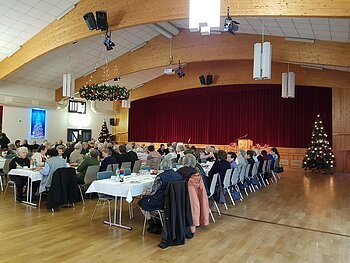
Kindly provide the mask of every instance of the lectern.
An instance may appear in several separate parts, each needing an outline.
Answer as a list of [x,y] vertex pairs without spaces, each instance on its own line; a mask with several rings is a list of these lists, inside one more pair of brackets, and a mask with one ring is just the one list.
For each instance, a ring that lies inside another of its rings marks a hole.
[[239,139],[238,142],[238,149],[242,149],[248,151],[246,150],[252,149],[253,145],[253,141],[249,139]]

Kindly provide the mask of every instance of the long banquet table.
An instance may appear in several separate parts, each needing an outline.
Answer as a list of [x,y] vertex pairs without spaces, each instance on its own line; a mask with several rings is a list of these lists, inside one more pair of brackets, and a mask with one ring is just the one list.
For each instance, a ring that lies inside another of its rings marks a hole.
[[[151,189],[156,175],[131,175],[124,177],[124,182],[118,182],[113,179],[95,180],[89,187],[86,193],[91,193],[95,192],[97,193],[110,195],[115,197],[114,210],[114,218],[113,222],[105,221],[103,222],[106,224],[131,230],[132,228],[128,226],[122,225],[122,215],[123,197],[128,203],[132,203],[133,197],[142,195],[142,194]],[[119,207],[119,222],[117,222],[117,203],[118,199],[120,200]]]

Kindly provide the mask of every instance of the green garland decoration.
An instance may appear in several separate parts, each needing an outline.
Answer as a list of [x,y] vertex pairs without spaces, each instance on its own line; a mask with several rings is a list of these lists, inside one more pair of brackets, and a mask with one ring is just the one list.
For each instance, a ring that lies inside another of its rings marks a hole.
[[108,85],[102,84],[98,85],[92,84],[94,85],[86,85],[82,87],[79,91],[80,96],[85,99],[91,101],[97,101],[95,100],[103,101],[110,100],[108,101],[121,100],[125,100],[129,99],[130,93],[124,86],[114,85]]

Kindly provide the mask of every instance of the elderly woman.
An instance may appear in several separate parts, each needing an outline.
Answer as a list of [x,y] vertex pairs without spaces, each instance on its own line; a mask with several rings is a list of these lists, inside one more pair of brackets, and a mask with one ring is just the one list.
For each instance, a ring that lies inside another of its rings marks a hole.
[[247,159],[246,161],[247,154],[245,150],[241,149],[238,151],[238,155],[236,161],[238,165],[238,167],[244,166],[248,164]]
[[69,161],[71,166],[76,166],[83,162],[83,155],[81,153],[82,149],[82,145],[80,143],[76,143],[74,147],[74,151],[70,154],[69,159]]
[[36,165],[36,166],[40,167],[44,167],[46,159],[47,159],[46,156],[47,149],[46,148],[44,145],[40,145],[38,149],[38,152],[34,153],[32,157],[31,158]]
[[[9,170],[15,169],[18,167],[22,168],[23,167],[30,167],[30,160],[31,159],[27,158],[28,150],[26,147],[19,147],[17,150],[17,157],[13,158],[9,164]],[[15,182],[17,190],[17,200],[20,201],[26,200],[25,199],[23,195],[23,188],[27,181],[27,177],[13,175],[9,175],[11,180]]]
[[172,182],[181,181],[182,179],[180,174],[172,170],[172,162],[170,158],[165,157],[160,165],[163,172],[156,177],[151,190],[150,194],[142,197],[138,203],[140,207],[143,214],[145,215],[148,222],[149,228],[147,229],[149,232],[158,233],[161,231],[156,224],[152,219],[149,212],[151,212],[155,210],[159,210],[164,209],[165,195],[165,191],[168,183]]
[[186,154],[184,158],[182,160],[183,167],[179,168],[177,171],[182,177],[182,179],[188,181],[191,176],[192,175],[198,173],[198,171],[196,168],[196,158],[191,154]]
[[84,184],[84,178],[87,170],[89,166],[98,165],[100,164],[99,157],[100,153],[98,150],[94,149],[93,148],[90,152],[90,156],[84,159],[84,160],[77,168],[77,172],[79,172],[77,179],[78,179],[78,184]]
[[40,181],[39,193],[41,193],[45,191],[49,188],[51,187],[52,178],[53,174],[57,169],[61,168],[66,167],[66,163],[65,160],[60,157],[57,150],[54,148],[52,148],[47,150],[47,154],[49,158],[45,163],[44,168],[38,171],[43,175],[41,182]]
[[66,149],[64,145],[58,145],[56,148],[56,149],[58,152],[58,156],[64,159],[66,159],[62,156],[64,156],[65,149]]
[[210,146],[206,146],[204,151],[200,153],[200,158],[201,162],[205,162],[207,161],[211,162],[215,160],[215,159],[212,147]]

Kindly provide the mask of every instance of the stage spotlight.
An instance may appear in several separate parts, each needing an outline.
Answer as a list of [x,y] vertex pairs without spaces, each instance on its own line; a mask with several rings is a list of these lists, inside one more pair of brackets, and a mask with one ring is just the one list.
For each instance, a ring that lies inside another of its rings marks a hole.
[[229,13],[229,9],[228,7],[227,13],[227,17],[225,18],[224,29],[225,32],[228,32],[234,35],[235,35],[235,32],[239,30],[239,28],[238,24],[240,24],[239,22],[235,21],[230,17]]
[[83,16],[83,17],[87,26],[88,26],[89,30],[93,30],[97,29],[96,21],[93,13],[91,12],[87,13]]
[[182,68],[180,66],[177,72],[179,78],[181,78],[185,76],[185,74]]
[[111,41],[111,32],[110,35],[106,34],[104,40],[103,39],[103,43],[106,47],[106,50],[109,51],[114,49],[112,48],[116,45]]
[[113,79],[115,80],[113,81],[118,81],[122,78],[119,77],[117,77]]

